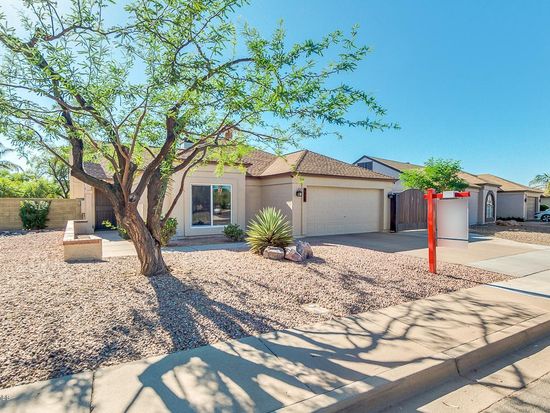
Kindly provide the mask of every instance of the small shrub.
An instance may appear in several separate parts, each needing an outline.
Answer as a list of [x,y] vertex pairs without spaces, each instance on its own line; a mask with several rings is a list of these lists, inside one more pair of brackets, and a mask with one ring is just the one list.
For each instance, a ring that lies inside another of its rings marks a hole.
[[520,217],[497,217],[497,220],[506,221],[514,220],[518,222],[524,222],[524,219]]
[[243,241],[244,240],[245,234],[244,230],[240,228],[241,227],[237,224],[230,224],[226,226],[225,226],[223,230],[224,235],[229,239],[235,242]]
[[124,228],[117,226],[113,224],[109,221],[105,219],[102,223],[103,226],[110,229],[117,230],[118,233],[121,238],[126,240],[130,239],[130,238],[127,232]]
[[292,233],[292,227],[283,215],[281,211],[272,207],[267,207],[259,212],[256,216],[250,223],[248,229],[248,236],[246,240],[252,252],[262,254],[265,249],[269,246],[281,247],[283,248],[291,244],[293,240]]
[[50,202],[46,201],[35,201],[25,200],[20,203],[20,215],[23,225],[23,229],[32,230],[42,229],[46,228],[46,224],[48,213],[49,215]]
[[540,211],[542,212],[548,210],[550,207],[548,205],[542,204],[540,206]]
[[177,219],[172,217],[167,219],[164,225],[161,230],[161,245],[164,246],[168,245],[169,242],[172,237],[176,234],[177,226]]

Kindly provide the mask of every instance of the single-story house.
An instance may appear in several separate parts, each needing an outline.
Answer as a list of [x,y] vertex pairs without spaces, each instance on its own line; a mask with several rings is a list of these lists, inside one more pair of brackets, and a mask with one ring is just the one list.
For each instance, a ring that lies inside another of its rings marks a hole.
[[[383,231],[389,229],[388,196],[395,182],[395,178],[350,164],[307,150],[302,150],[279,157],[267,152],[256,150],[247,155],[243,162],[244,168],[226,168],[222,177],[215,175],[215,165],[204,165],[188,175],[185,181],[184,192],[172,214],[178,221],[177,236],[194,236],[220,234],[226,224],[235,223],[244,228],[260,209],[269,206],[277,207],[283,212],[292,225],[295,236],[340,234]],[[101,228],[103,220],[115,221],[112,208],[101,192],[71,176],[71,198],[81,198],[83,213],[96,229]],[[85,163],[86,172],[106,181],[111,179],[101,163]],[[171,204],[175,191],[169,188],[164,207]],[[181,171],[173,176],[172,185],[177,188],[181,179]],[[145,210],[145,196],[137,206],[142,214]]]
[[[469,219],[470,225],[490,223],[499,218],[509,218],[513,217],[525,219],[532,219],[539,208],[539,199],[542,191],[509,181],[493,175],[487,174],[476,175],[464,171],[459,174],[469,185],[466,190],[470,192],[469,205]],[[405,189],[399,178],[401,173],[406,170],[422,168],[424,166],[364,155],[353,164],[372,171],[394,177],[396,181],[392,189],[393,192],[401,192]]]
[[500,177],[490,174],[481,174],[477,176],[485,181],[499,186],[498,195],[497,194],[499,207],[497,211],[497,217],[508,218],[521,218],[525,220],[529,220],[534,218],[535,213],[539,211],[540,207],[540,199],[544,191],[510,181]]

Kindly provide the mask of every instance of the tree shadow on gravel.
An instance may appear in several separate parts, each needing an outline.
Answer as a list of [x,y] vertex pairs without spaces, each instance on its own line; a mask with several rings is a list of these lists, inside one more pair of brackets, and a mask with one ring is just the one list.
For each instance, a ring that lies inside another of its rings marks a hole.
[[[270,374],[269,380],[278,383],[283,383],[306,397],[310,395],[305,387],[297,378],[285,371],[268,370],[266,365],[273,356],[258,339],[243,342],[229,341],[212,346],[200,347],[208,344],[209,338],[205,331],[213,326],[229,338],[241,338],[249,335],[248,331],[265,332],[282,327],[279,323],[266,317],[237,309],[229,305],[212,299],[199,289],[185,283],[171,274],[153,277],[149,281],[157,296],[159,322],[162,328],[169,334],[173,351],[192,349],[188,351],[169,354],[147,366],[139,376],[141,386],[132,397],[124,411],[140,411],[139,398],[143,391],[148,388],[153,390],[162,402],[162,408],[173,412],[194,411],[198,405],[191,392],[187,395],[185,384],[180,376],[195,383],[187,390],[193,390],[194,385],[201,394],[201,400],[215,399],[216,405],[211,408],[216,411],[227,407],[234,411],[249,410],[254,407],[254,400],[259,400],[275,409],[283,406],[278,395],[271,394],[269,385],[266,390],[256,381],[260,376]],[[169,381],[175,381],[175,386],[168,386]],[[254,361],[248,358],[247,354],[253,354]],[[205,399],[203,392],[209,393]]]

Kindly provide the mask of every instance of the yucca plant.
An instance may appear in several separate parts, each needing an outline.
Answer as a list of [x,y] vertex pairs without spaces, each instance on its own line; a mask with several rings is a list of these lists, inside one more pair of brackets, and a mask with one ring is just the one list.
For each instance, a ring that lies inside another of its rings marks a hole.
[[265,249],[269,246],[281,247],[283,248],[291,244],[293,240],[292,233],[292,227],[280,210],[273,207],[267,207],[259,212],[256,216],[250,223],[248,227],[248,236],[246,240],[252,252],[262,254]]

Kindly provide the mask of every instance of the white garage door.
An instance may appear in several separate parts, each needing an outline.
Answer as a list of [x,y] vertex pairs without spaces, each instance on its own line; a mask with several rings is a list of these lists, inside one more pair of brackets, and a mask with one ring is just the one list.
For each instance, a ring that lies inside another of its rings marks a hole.
[[536,211],[536,198],[534,197],[527,197],[527,219],[534,219],[534,215]]
[[305,230],[307,235],[323,235],[355,233],[380,231],[383,192],[375,189],[355,189],[331,187],[323,187],[307,186],[307,201],[304,205],[306,214],[306,226]]

